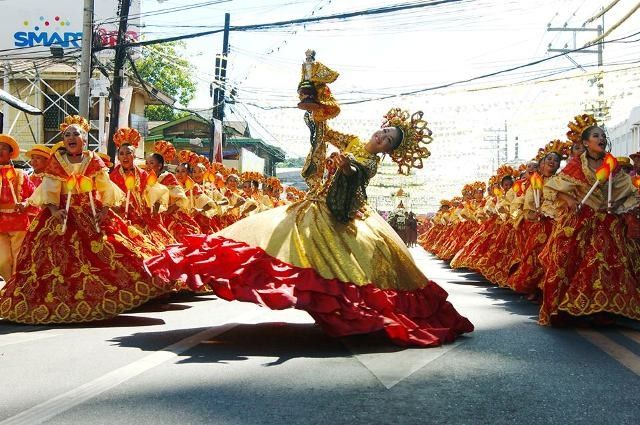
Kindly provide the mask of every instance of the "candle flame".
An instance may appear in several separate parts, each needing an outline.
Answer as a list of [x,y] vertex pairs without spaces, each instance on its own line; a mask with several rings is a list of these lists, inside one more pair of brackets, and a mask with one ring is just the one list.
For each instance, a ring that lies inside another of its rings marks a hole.
[[607,153],[604,158],[604,163],[606,163],[609,167],[610,171],[615,171],[618,165],[618,162],[616,157],[609,153]]
[[640,189],[640,175],[632,177],[632,182],[635,187]]
[[609,177],[611,170],[608,164],[604,163],[603,164],[603,165],[597,169],[595,173],[596,177],[597,180],[601,183],[606,181]]
[[86,176],[78,176],[78,183],[79,191],[83,193],[90,192],[93,190],[93,183],[92,179]]
[[130,191],[134,189],[135,187],[135,176],[130,174],[128,174],[125,179],[125,187]]
[[77,183],[76,176],[72,174],[66,179],[65,183],[67,191],[67,192],[71,192],[75,188]]
[[13,180],[16,176],[16,172],[14,168],[13,167],[9,167],[11,168],[6,169],[5,176],[9,181]]
[[147,185],[152,186],[156,184],[158,180],[157,176],[155,172],[156,171],[151,171],[148,176],[147,181]]
[[187,177],[186,181],[185,182],[185,189],[187,190],[191,190],[195,186],[195,182],[190,178],[192,177]]

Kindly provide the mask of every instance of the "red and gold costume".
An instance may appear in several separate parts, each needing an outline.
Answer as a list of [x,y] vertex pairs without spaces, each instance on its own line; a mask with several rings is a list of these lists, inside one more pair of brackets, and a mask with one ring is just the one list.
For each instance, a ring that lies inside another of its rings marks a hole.
[[[148,263],[150,270],[165,277],[187,276],[190,281],[209,283],[217,295],[228,300],[251,301],[274,309],[295,308],[306,310],[329,335],[339,336],[384,330],[392,341],[404,345],[433,346],[454,340],[460,333],[473,331],[473,325],[458,313],[447,300],[447,293],[419,270],[403,242],[389,225],[366,204],[364,188],[376,172],[379,158],[366,150],[360,139],[328,129],[326,123],[308,120],[307,125],[316,129],[307,163],[314,166],[302,170],[311,189],[305,200],[250,216],[212,236],[193,236]],[[326,143],[331,143],[347,156],[355,170],[353,175],[335,174],[323,181]],[[408,127],[404,144],[418,143],[424,132],[411,133]],[[407,127],[423,122],[420,114],[413,116]]]
[[[148,185],[149,176],[148,172],[136,166],[131,170],[126,172],[119,163],[110,174],[110,178],[125,194],[128,190],[126,183],[127,176],[131,176],[135,184],[129,195],[129,205],[128,212],[125,212],[125,207],[121,205],[120,215],[128,220],[146,236],[163,247],[177,242],[163,224],[160,213],[166,211],[169,200],[169,188],[159,183]],[[156,203],[160,205],[157,213],[153,210]]]
[[552,324],[563,312],[572,316],[583,316],[603,312],[616,314],[638,320],[640,316],[640,272],[637,245],[626,236],[627,227],[625,216],[635,215],[640,204],[640,197],[629,176],[619,171],[613,175],[612,201],[625,200],[613,214],[599,211],[607,205],[607,184],[594,191],[579,212],[564,213],[562,202],[558,197],[559,193],[567,194],[581,201],[596,180],[595,173],[589,166],[585,153],[579,157],[572,158],[564,169],[544,185],[543,213],[555,217],[556,221],[546,246],[541,253],[540,260],[546,271],[541,283],[543,302],[540,312],[539,322],[544,325]]
[[34,185],[23,171],[15,168],[11,165],[0,165],[0,275],[7,281],[16,269],[16,259],[30,222],[28,211],[16,211],[16,205],[24,202],[34,192]]
[[[96,208],[118,205],[122,200],[124,194],[110,181],[103,162],[94,153],[84,151],[81,163],[72,163],[58,152],[51,157],[41,185],[29,201],[38,206],[53,205],[64,209],[68,195],[71,199],[65,231],[59,219],[51,215],[49,208],[44,208],[37,218],[32,222],[17,261],[17,271],[0,292],[0,316],[11,321],[33,324],[85,322],[111,318],[168,291],[174,285],[148,275],[143,264],[148,255],[158,251],[145,237],[109,210],[107,218],[97,227],[92,211],[89,193],[91,193]],[[65,182],[78,178],[89,179],[92,187],[90,191],[76,187],[70,193]]]

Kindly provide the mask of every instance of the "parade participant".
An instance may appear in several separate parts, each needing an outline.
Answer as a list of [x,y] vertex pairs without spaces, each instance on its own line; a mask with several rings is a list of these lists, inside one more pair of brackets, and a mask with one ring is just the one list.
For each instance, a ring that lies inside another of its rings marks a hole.
[[34,172],[29,176],[29,180],[34,184],[34,187],[38,187],[42,181],[42,177],[52,153],[50,147],[40,144],[35,145],[25,154],[29,161]]
[[[571,316],[589,316],[599,313],[609,313],[640,320],[640,290],[637,246],[627,236],[629,229],[637,226],[640,197],[629,176],[623,172],[615,171],[612,176],[611,206],[608,206],[607,183],[597,184],[606,174],[607,167],[601,168],[605,160],[607,141],[604,131],[596,125],[591,125],[582,131],[580,139],[587,149],[581,157],[574,157],[558,175],[547,181],[544,187],[544,200],[542,211],[556,220],[548,242],[539,257],[545,273],[540,286],[543,292],[543,301],[540,311],[539,323],[543,325],[559,324]],[[597,188],[587,197],[586,195],[593,186]],[[596,315],[595,319],[601,319],[603,315]],[[572,128],[572,133],[577,134],[576,128]]]
[[176,178],[182,187],[188,200],[188,204],[185,210],[198,225],[199,233],[209,234],[214,233],[219,230],[219,226],[212,219],[217,211],[217,204],[204,191],[202,186],[194,181],[191,176],[194,174],[193,169],[200,169],[201,164],[198,163],[197,155],[190,156],[188,151],[180,151],[178,157],[181,162],[176,169]]
[[142,266],[145,257],[142,252],[153,247],[143,247],[147,240],[131,230],[110,208],[123,201],[124,193],[111,182],[101,159],[92,152],[85,150],[89,125],[81,116],[66,117],[61,127],[66,151],[59,150],[51,157],[41,184],[28,201],[44,208],[31,225],[18,256],[16,272],[0,292],[0,317],[12,321],[31,324],[86,322],[110,318],[136,307],[149,300],[167,292],[174,285],[170,282],[150,277]]
[[[307,311],[329,335],[340,336],[385,330],[390,339],[401,345],[433,346],[452,341],[461,333],[473,331],[473,325],[465,318],[459,315],[448,301],[446,292],[426,277],[417,267],[403,242],[384,220],[366,204],[366,185],[376,173],[381,154],[388,154],[403,172],[421,165],[429,153],[424,144],[430,141],[430,134],[421,112],[411,115],[398,109],[388,111],[384,126],[367,141],[331,130],[324,121],[314,121],[307,113],[306,121],[311,130],[312,148],[303,171],[310,189],[305,199],[294,204],[252,215],[212,236],[192,238],[180,245],[169,248],[165,254],[150,261],[148,266],[152,273],[168,277],[187,276],[189,280],[207,282],[221,298],[255,302],[275,309],[296,308]],[[341,151],[337,172],[323,180],[326,143],[331,143]]]
[[571,158],[575,157],[579,157],[584,153],[585,149],[584,145],[583,144],[578,142],[579,143],[572,143],[571,146],[571,155],[570,153]]
[[176,241],[164,226],[159,214],[167,210],[169,199],[169,188],[157,182],[158,176],[153,172],[149,173],[134,164],[135,152],[142,138],[137,130],[129,128],[122,128],[117,130],[112,139],[117,149],[118,164],[110,174],[110,178],[125,194],[125,201],[117,210],[118,214],[129,222],[155,243],[158,250]]
[[110,156],[107,154],[98,152],[97,154],[103,161],[105,165],[108,169],[112,169],[114,165],[112,161]]
[[[539,293],[538,285],[544,274],[544,270],[537,258],[544,247],[553,226],[553,219],[542,214],[541,207],[544,200],[543,191],[530,185],[527,189],[524,196],[523,213],[525,221],[517,230],[521,237],[517,240],[513,254],[514,260],[511,264],[506,285],[516,292],[529,295],[530,300],[536,299]],[[543,182],[549,180],[559,169],[561,160],[569,156],[570,149],[566,143],[559,142],[558,144],[551,143],[544,151],[538,169]]]
[[616,158],[619,166],[622,171],[630,175],[633,170],[633,166],[629,157],[620,156]]
[[200,228],[193,218],[187,213],[189,206],[189,201],[182,187],[174,175],[165,169],[165,161],[170,162],[174,160],[176,155],[176,150],[170,142],[162,140],[154,143],[154,153],[149,155],[146,160],[146,167],[149,172],[153,171],[158,177],[158,182],[169,189],[169,201],[167,210],[161,213],[162,223],[176,240],[180,241],[188,235],[200,233]]
[[630,173],[631,176],[640,176],[640,152],[637,152],[630,155],[629,156],[630,158],[633,162],[633,169]]
[[0,134],[0,276],[7,282],[16,269],[17,256],[26,234],[30,221],[26,208],[26,200],[34,192],[34,185],[24,171],[13,167],[12,160],[17,158],[20,152],[18,142],[10,135]]

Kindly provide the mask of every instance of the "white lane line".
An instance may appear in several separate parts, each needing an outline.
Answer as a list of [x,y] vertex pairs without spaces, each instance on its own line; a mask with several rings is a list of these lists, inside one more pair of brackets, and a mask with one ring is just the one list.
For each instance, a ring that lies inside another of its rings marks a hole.
[[63,334],[33,332],[35,333],[22,333],[14,334],[0,335],[0,347],[27,342],[34,341],[42,339],[54,337],[58,336]]
[[623,334],[623,335],[639,344],[640,344],[640,332],[636,331],[624,330],[618,331]]
[[117,386],[146,371],[175,358],[204,341],[228,331],[233,328],[242,324],[246,324],[265,313],[261,311],[257,312],[253,311],[250,314],[231,319],[225,324],[209,328],[179,341],[129,364],[108,373],[74,389],[46,401],[22,412],[1,422],[0,425],[15,425],[19,424],[30,425],[40,424],[104,392]]
[[578,330],[577,333],[602,350],[611,357],[630,370],[637,375],[640,375],[640,357],[625,347],[617,343],[603,334],[596,331],[588,330]]

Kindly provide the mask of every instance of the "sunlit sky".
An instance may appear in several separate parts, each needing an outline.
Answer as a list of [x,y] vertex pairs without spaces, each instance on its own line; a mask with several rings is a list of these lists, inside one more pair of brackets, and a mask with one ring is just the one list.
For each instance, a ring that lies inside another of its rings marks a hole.
[[[578,27],[611,1],[579,0],[469,0],[391,14],[258,32],[231,32],[228,83],[238,89],[237,103],[226,108],[228,119],[247,119],[254,135],[282,148],[291,156],[303,156],[307,150],[307,134],[297,102],[296,88],[305,50],[312,47],[317,51],[317,59],[342,74],[330,89],[341,102],[368,99],[437,86],[479,76],[552,56],[547,50],[550,42],[554,48],[573,47],[573,32],[547,32],[547,25]],[[570,59],[563,57],[497,76],[411,96],[344,105],[342,114],[330,123],[334,128],[367,137],[380,125],[382,115],[392,106],[421,109],[434,127],[432,167],[444,168],[438,159],[448,161],[457,152],[471,154],[470,161],[490,163],[496,155],[483,141],[488,129],[508,126],[508,159],[513,158],[515,137],[519,140],[519,157],[528,158],[550,139],[564,138],[567,122],[597,97],[597,89],[588,81],[596,70],[597,55],[574,53]],[[225,11],[231,13],[231,25],[246,25],[333,14],[397,4],[402,1],[362,0],[240,0],[216,3],[180,12],[150,16],[143,15],[152,10],[214,2],[201,0],[144,0],[142,7],[145,38],[153,39],[223,27]],[[624,120],[633,106],[640,105],[638,94],[639,80],[640,42],[606,44],[604,52],[605,74],[605,94],[611,102],[610,124]],[[194,66],[199,89],[196,97],[188,106],[195,109],[210,107],[209,84],[213,79],[215,54],[222,50],[222,34],[217,34],[187,41],[186,56]],[[633,8],[637,0],[622,0],[605,15],[605,30]],[[640,11],[606,38],[610,41],[640,31]],[[577,35],[576,46],[580,47],[595,37],[595,33],[583,32]],[[465,173],[459,168],[446,173]],[[588,27],[603,23],[600,18]]]

